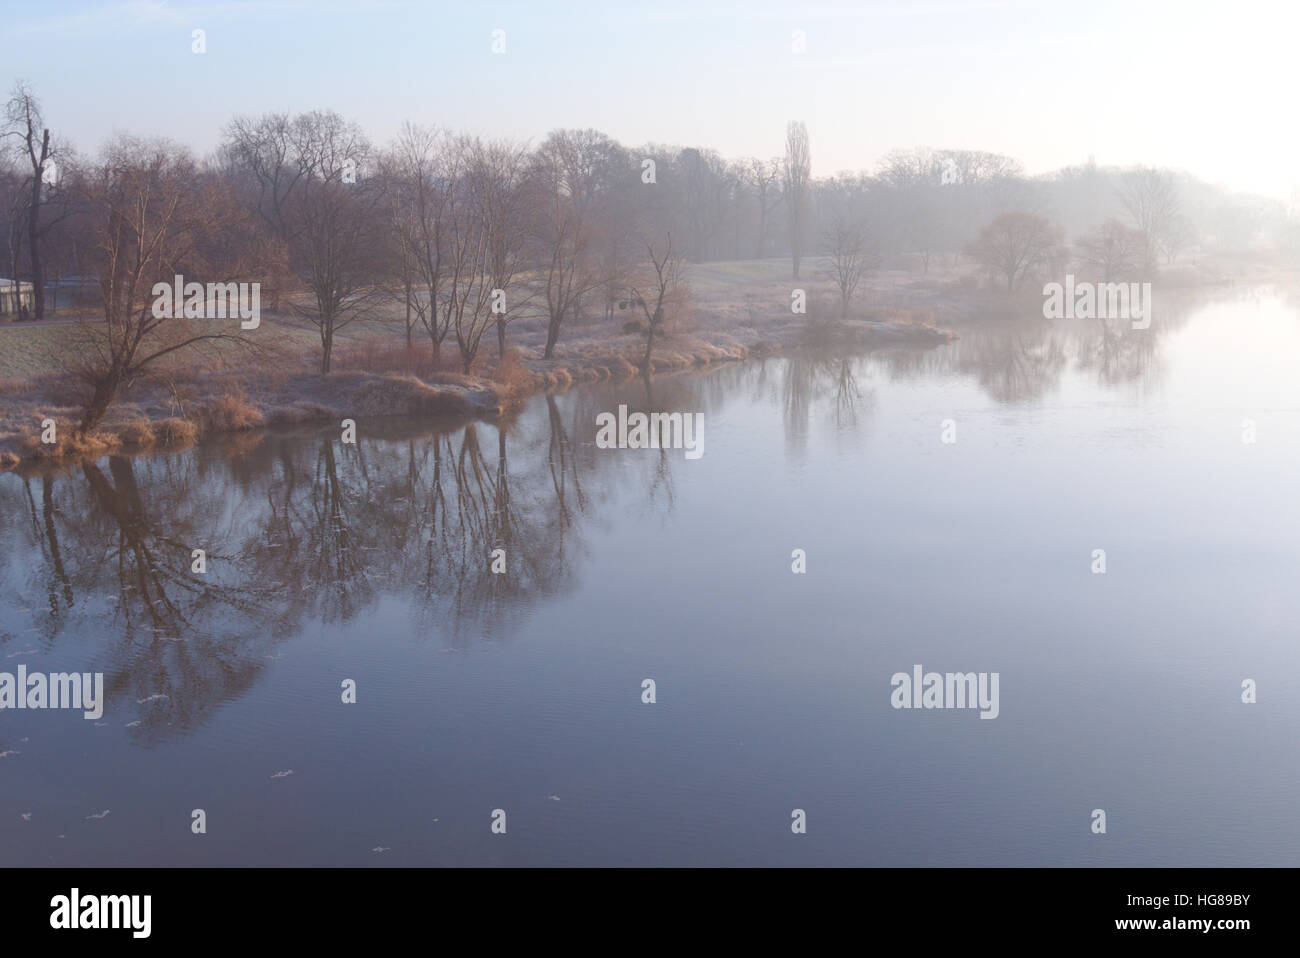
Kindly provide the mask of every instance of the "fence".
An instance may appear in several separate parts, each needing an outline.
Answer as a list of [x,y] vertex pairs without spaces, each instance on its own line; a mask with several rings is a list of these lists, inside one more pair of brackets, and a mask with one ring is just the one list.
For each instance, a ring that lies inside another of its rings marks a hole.
[[34,293],[32,283],[15,283],[9,280],[0,280],[0,321],[10,322],[16,319],[24,319],[29,317],[33,303]]

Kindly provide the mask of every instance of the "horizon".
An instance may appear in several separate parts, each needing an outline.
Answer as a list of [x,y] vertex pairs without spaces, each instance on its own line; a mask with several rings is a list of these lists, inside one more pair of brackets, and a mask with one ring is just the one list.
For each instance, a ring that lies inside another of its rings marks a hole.
[[[755,5],[749,11],[725,6],[602,9],[586,2],[566,5],[563,16],[509,2],[469,12],[426,4],[386,1],[357,12],[335,2],[260,0],[226,5],[138,1],[121,3],[64,2],[11,11],[12,49],[10,79],[26,80],[41,99],[52,135],[84,155],[95,155],[115,133],[167,137],[206,157],[221,145],[224,126],[235,116],[331,109],[358,123],[377,147],[391,141],[405,120],[537,144],[553,129],[597,129],[626,146],[669,144],[714,150],[728,160],[779,156],[786,122],[799,119],[809,127],[814,177],[874,171],[895,149],[978,150],[1013,157],[1031,178],[1094,162],[1100,168],[1159,167],[1180,171],[1215,187],[1290,203],[1298,190],[1294,137],[1257,90],[1281,88],[1298,78],[1283,46],[1299,15],[1252,2],[1237,6],[1232,24],[1219,23],[1205,5],[1148,4],[1139,9],[1103,2],[1080,27],[1067,11],[1036,3]],[[868,123],[847,122],[864,90],[888,90],[867,109]],[[1221,68],[1211,72],[1184,53],[1214,42]],[[121,52],[143,41],[157,57],[122,63]],[[1101,57],[1102,70],[1062,71],[1060,65]],[[1158,25],[1166,38],[1154,55],[1140,43]],[[191,52],[193,29],[204,29],[204,54]],[[806,53],[793,54],[794,30],[805,32]],[[504,53],[493,53],[494,30],[504,30]],[[1217,104],[1223,108],[1212,125],[1198,118]],[[443,99],[426,95],[441,84],[454,92]],[[1248,136],[1257,145],[1247,153],[1233,148]],[[1177,93],[1177,104],[1147,105]],[[391,26],[395,15],[409,18],[399,31]],[[164,85],[152,73],[160,67],[169,73]],[[664,62],[681,67],[665,78]],[[52,58],[45,39],[61,48]]]

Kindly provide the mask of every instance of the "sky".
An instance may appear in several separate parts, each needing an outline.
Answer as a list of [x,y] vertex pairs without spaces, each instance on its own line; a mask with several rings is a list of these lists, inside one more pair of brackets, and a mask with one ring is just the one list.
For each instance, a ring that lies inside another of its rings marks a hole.
[[[1032,175],[1094,159],[1100,165],[1150,164],[1181,169],[1228,188],[1288,199],[1300,185],[1300,141],[1291,98],[1300,87],[1300,57],[1294,52],[1300,5],[1289,0],[1214,2],[1011,2],[938,0],[802,4],[770,2],[482,2],[239,0],[233,2],[0,0],[0,82],[30,81],[55,135],[92,154],[116,131],[168,136],[204,155],[220,145],[223,127],[233,115],[330,108],[358,121],[376,144],[386,143],[406,119],[472,133],[538,141],[556,127],[594,127],[630,146],[654,142],[711,148],[730,158],[781,155],[787,122],[802,119],[809,129],[814,176],[870,169],[891,149],[919,146],[985,150],[1014,156]],[[204,30],[205,53],[193,53],[195,29]],[[798,30],[805,50],[794,52]]]

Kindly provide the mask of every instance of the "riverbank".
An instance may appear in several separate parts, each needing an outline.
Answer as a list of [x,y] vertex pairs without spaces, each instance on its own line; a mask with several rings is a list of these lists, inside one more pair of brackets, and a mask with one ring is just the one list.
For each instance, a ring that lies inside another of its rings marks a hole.
[[[183,448],[205,438],[265,428],[372,420],[382,417],[440,417],[493,420],[510,415],[528,396],[584,383],[625,379],[640,375],[645,349],[644,332],[622,312],[612,318],[587,318],[568,325],[552,359],[543,358],[545,330],[539,321],[523,321],[509,327],[505,358],[485,336],[482,357],[468,374],[445,368],[456,359],[445,346],[439,359],[417,333],[410,347],[387,325],[381,332],[371,327],[339,344],[333,371],[325,376],[312,368],[318,360],[302,325],[288,316],[269,316],[261,326],[276,339],[241,354],[227,349],[195,352],[187,364],[162,367],[124,391],[100,425],[84,436],[75,434],[80,412],[75,374],[61,369],[51,347],[37,360],[47,371],[28,377],[0,380],[0,470],[69,465],[111,453]],[[849,353],[885,347],[933,347],[953,337],[929,322],[929,312],[880,306],[860,318],[833,320],[766,309],[717,303],[706,288],[689,326],[656,337],[650,364],[651,374],[701,368],[794,350],[806,345],[831,346]],[[53,443],[44,424],[54,421]],[[10,328],[8,337],[25,331]]]
[[[552,358],[544,358],[546,326],[535,316],[510,323],[504,362],[498,357],[494,330],[489,331],[470,373],[463,372],[450,336],[437,357],[423,329],[416,327],[408,347],[400,310],[348,326],[339,335],[331,374],[320,375],[318,331],[292,314],[266,311],[256,336],[240,346],[220,342],[181,354],[126,390],[92,434],[76,437],[78,384],[69,358],[77,355],[79,326],[65,318],[44,324],[0,327],[0,470],[70,464],[114,452],[181,448],[205,438],[270,428],[394,417],[439,417],[493,420],[510,415],[528,396],[580,384],[640,376],[645,334],[629,310],[608,317],[592,303],[592,312],[567,321]],[[953,331],[995,315],[1041,311],[1041,296],[1031,288],[1014,297],[986,293],[966,267],[937,265],[923,276],[910,269],[882,269],[865,280],[850,318],[841,320],[824,282],[815,279],[825,268],[816,258],[806,261],[807,312],[793,313],[788,259],[701,264],[690,267],[691,312],[686,322],[654,340],[651,374],[706,367],[810,347],[852,354],[888,347],[935,347],[958,336]],[[1162,274],[1161,290],[1179,292],[1270,281],[1289,289],[1295,274],[1262,264],[1234,262],[1175,267]],[[55,422],[55,443],[42,442],[42,422]]]

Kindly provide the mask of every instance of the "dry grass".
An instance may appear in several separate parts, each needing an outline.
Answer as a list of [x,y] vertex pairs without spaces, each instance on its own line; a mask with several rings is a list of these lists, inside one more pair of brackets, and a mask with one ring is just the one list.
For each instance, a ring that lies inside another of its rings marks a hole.
[[432,344],[427,337],[414,339],[409,347],[404,340],[390,332],[383,336],[368,335],[345,344],[336,350],[332,366],[335,371],[363,371],[373,373],[400,373],[426,379],[447,371],[459,370],[461,366],[454,344],[448,349],[446,343],[435,361]]
[[155,441],[155,434],[152,422],[147,419],[137,419],[126,423],[117,429],[117,435],[123,446],[139,448],[147,448],[153,445]]
[[934,326],[934,314],[932,309],[926,308],[888,308],[881,310],[878,320],[897,324]]
[[77,326],[69,324],[0,324],[0,377],[22,380],[55,369],[57,357],[64,356],[75,342]]
[[182,446],[191,444],[197,441],[199,433],[198,427],[190,421],[175,417],[170,417],[154,424],[153,429],[155,439],[158,443],[169,446]]
[[517,349],[508,349],[492,372],[492,379],[498,386],[503,398],[513,400],[521,397],[536,388],[538,377],[524,365]]
[[44,443],[38,431],[31,431],[10,440],[10,448],[0,448],[0,472],[16,468],[24,461],[61,465],[95,459],[121,451],[140,452],[157,447],[182,448],[196,442],[200,434],[198,424],[176,417],[155,420],[139,417],[108,423],[85,435],[77,435],[75,419],[51,416],[42,418],[55,418],[57,442],[50,444]]
[[51,444],[43,443],[39,436],[28,436],[21,443],[22,458],[47,461],[56,461],[94,459],[118,451],[122,444],[118,436],[110,432],[93,432],[82,435],[75,433],[75,424],[70,421],[57,421],[56,442]]
[[387,373],[377,377],[369,374],[344,374],[330,377],[339,391],[339,398],[350,415],[357,417],[438,415],[448,413],[499,411],[501,403],[495,391],[484,388],[484,382],[461,376],[463,383],[445,382],[453,377],[444,374],[440,384],[431,384],[412,375],[397,373]]
[[240,393],[229,393],[222,396],[213,404],[204,410],[202,419],[205,432],[231,432],[258,428],[264,425],[264,418],[261,412]]
[[265,415],[266,425],[274,427],[292,427],[327,421],[338,418],[336,411],[316,402],[300,402],[289,405],[272,407]]

